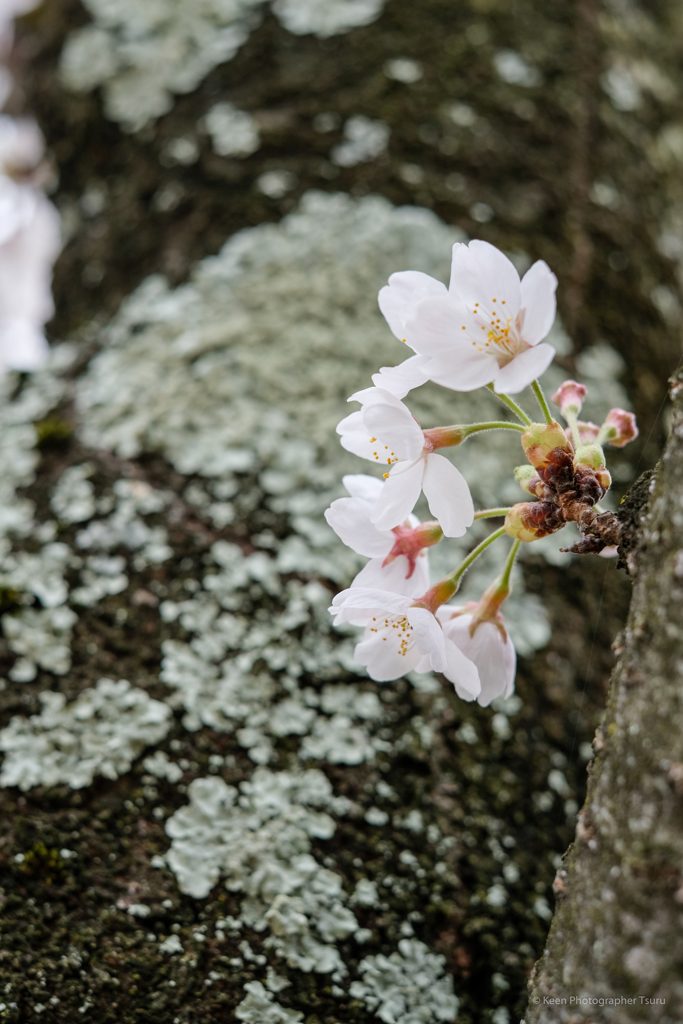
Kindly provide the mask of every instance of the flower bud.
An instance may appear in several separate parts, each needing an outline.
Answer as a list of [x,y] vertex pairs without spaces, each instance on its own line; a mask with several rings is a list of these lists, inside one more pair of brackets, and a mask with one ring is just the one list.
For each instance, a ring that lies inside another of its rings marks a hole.
[[566,380],[552,397],[552,402],[558,405],[564,417],[568,412],[577,415],[581,410],[584,399],[586,395],[586,387],[572,380]]
[[514,468],[514,475],[516,480],[520,485],[523,491],[536,497],[542,497],[543,482],[532,465],[528,464],[524,464]]
[[468,436],[468,432],[466,427],[451,426],[431,428],[423,431],[426,449],[430,452],[440,448],[457,446],[463,442]]
[[599,444],[582,444],[578,446],[574,455],[573,462],[575,469],[580,465],[596,470],[605,469],[605,460],[604,453]]
[[608,414],[600,431],[601,440],[617,447],[622,447],[637,437],[639,433],[634,414],[618,408],[612,408]]
[[539,501],[519,503],[513,506],[507,514],[504,525],[505,532],[512,537],[528,543],[553,533],[562,528],[565,524],[557,507],[547,502]]
[[589,421],[577,421],[579,432],[579,444],[588,444],[597,439],[600,429],[597,425]]
[[546,468],[552,460],[551,453],[558,449],[569,454],[572,450],[566,433],[558,423],[554,422],[549,424],[531,423],[522,434],[521,442],[527,457],[532,466],[539,470]]

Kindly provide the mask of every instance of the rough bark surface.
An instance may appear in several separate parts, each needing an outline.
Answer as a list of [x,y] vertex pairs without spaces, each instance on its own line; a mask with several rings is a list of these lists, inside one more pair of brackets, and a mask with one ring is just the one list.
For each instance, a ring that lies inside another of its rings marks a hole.
[[628,620],[616,646],[620,658],[612,677],[607,709],[594,741],[596,756],[590,773],[587,800],[578,818],[576,838],[557,874],[554,887],[558,903],[548,942],[530,983],[531,998],[526,1017],[528,1024],[572,1024],[576,1022],[679,1021],[683,1015],[683,983],[680,966],[683,955],[683,713],[681,706],[683,550],[683,372],[671,379],[674,416],[671,435],[658,469],[650,481],[651,503],[642,514],[637,546],[630,550],[627,563],[635,585]]

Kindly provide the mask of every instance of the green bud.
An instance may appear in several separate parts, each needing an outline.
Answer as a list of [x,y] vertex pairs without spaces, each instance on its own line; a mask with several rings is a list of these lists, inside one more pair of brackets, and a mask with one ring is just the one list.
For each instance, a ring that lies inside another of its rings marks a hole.
[[559,448],[568,452],[572,450],[565,431],[556,421],[550,424],[532,423],[527,427],[521,438],[521,442],[527,457],[532,466],[538,469],[544,469],[548,464],[548,457],[552,451]]
[[580,474],[589,471],[593,472],[604,493],[608,491],[611,485],[611,476],[605,465],[605,457],[602,448],[596,442],[578,446],[574,458],[574,468],[576,473]]
[[576,450],[573,461],[575,469],[580,465],[595,470],[601,470],[605,468],[605,457],[602,448],[596,443],[579,445]]
[[536,471],[532,465],[528,464],[524,464],[514,468],[514,475],[516,480],[520,485],[523,491],[534,496],[538,496],[535,487],[535,483],[541,483]]

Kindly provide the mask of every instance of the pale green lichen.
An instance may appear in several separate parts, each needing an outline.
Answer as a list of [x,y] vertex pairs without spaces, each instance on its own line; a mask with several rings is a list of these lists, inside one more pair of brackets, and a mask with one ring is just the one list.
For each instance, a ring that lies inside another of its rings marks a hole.
[[[106,116],[120,123],[126,131],[135,131],[172,109],[174,94],[192,93],[213,68],[232,59],[261,20],[265,0],[204,0],[199,4],[186,0],[148,0],[142,5],[132,0],[84,0],[84,5],[93,19],[92,23],[76,30],[68,37],[61,56],[61,79],[67,88],[77,92],[87,92],[103,86]],[[295,34],[313,33],[322,37],[331,36],[370,22],[381,12],[384,0],[275,0],[271,8],[287,30]]]
[[334,797],[328,779],[319,771],[272,773],[261,767],[239,791],[217,778],[196,779],[188,789],[189,804],[171,816],[165,828],[173,840],[167,858],[182,890],[198,898],[206,896],[222,875],[229,890],[245,894],[240,916],[256,931],[270,931],[264,947],[274,949],[289,965],[308,972],[313,970],[342,976],[347,971],[333,942],[351,935],[359,928],[354,914],[346,908],[341,877],[318,864],[310,854],[310,838],[331,838],[336,826],[326,809],[343,810],[347,803]]
[[133,687],[125,680],[101,679],[94,688],[83,691],[72,704],[67,705],[63,694],[49,691],[40,693],[43,712],[30,718],[14,717],[9,726],[0,732],[0,748],[5,754],[0,777],[0,786],[15,786],[27,790],[34,786],[66,784],[75,789],[90,785],[96,775],[115,778],[129,770],[133,761],[147,745],[158,743],[166,737],[171,725],[171,714],[167,705],[152,699],[142,690]]
[[445,958],[430,952],[425,944],[414,939],[405,938],[400,940],[397,951],[388,956],[380,955],[366,957],[360,964],[361,980],[352,982],[350,992],[353,997],[363,999],[367,1006],[386,1024],[431,1024],[455,1020],[460,1002],[453,993],[452,977],[444,975]]

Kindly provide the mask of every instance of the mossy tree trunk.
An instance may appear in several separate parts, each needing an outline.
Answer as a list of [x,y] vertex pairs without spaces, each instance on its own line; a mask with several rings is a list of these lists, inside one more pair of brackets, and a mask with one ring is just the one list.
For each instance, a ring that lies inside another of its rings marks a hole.
[[612,677],[607,709],[594,741],[596,758],[591,767],[587,800],[579,816],[575,841],[557,874],[554,888],[559,901],[547,944],[530,983],[531,1002],[525,1018],[529,1024],[597,1020],[613,1022],[675,1020],[683,1015],[683,988],[680,965],[683,954],[683,712],[681,704],[681,678],[683,670],[683,630],[681,626],[683,562],[683,373],[672,378],[674,414],[671,436],[649,488],[652,500],[643,510],[637,540],[627,559],[635,587],[627,622],[617,642],[619,658]]

